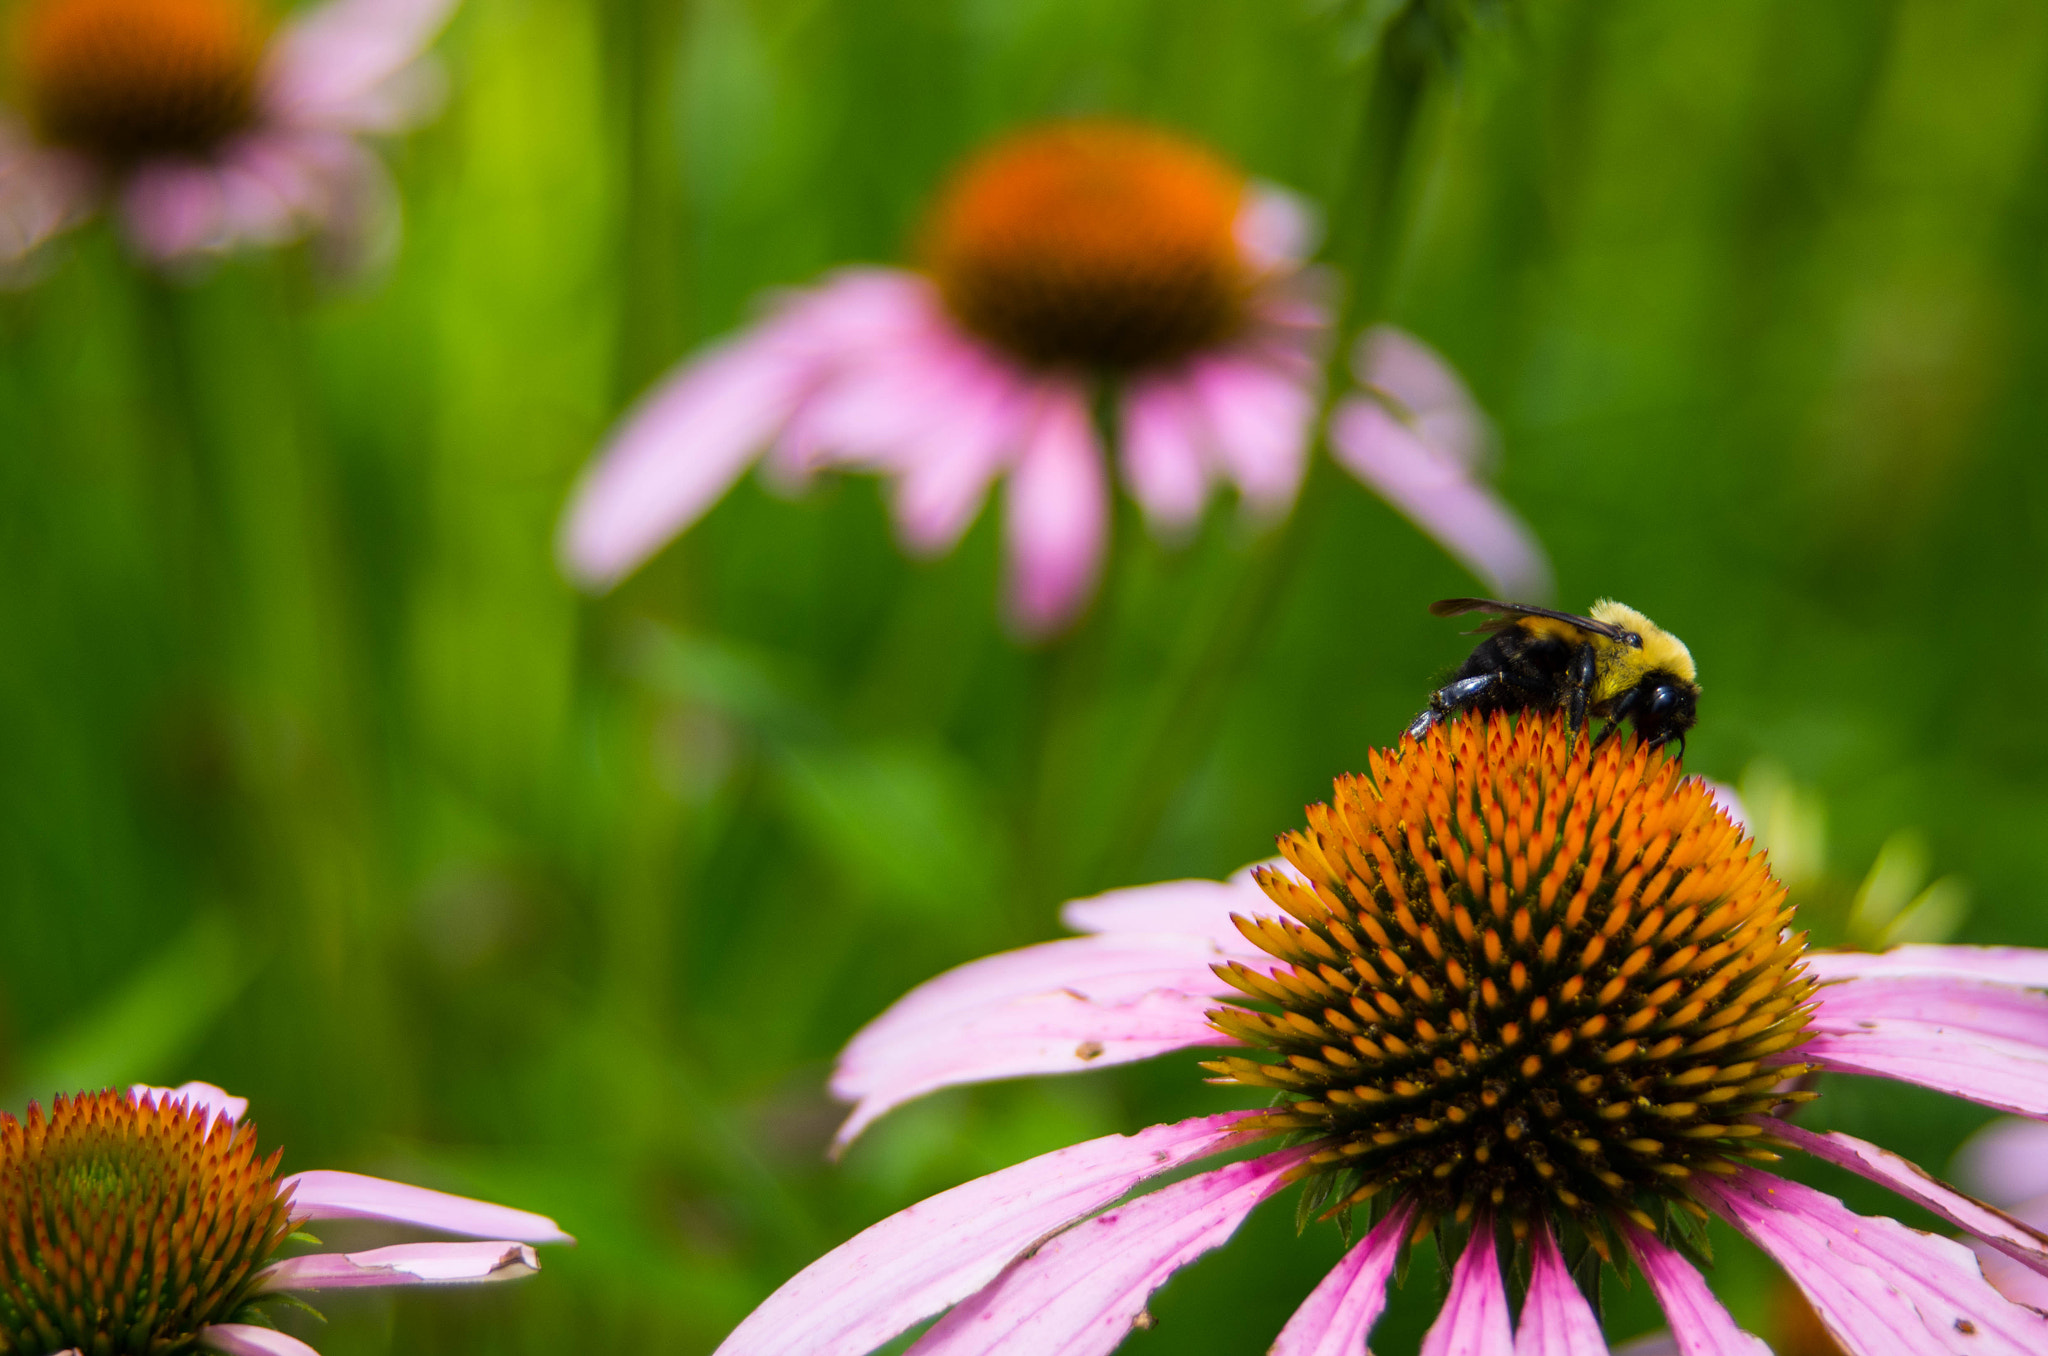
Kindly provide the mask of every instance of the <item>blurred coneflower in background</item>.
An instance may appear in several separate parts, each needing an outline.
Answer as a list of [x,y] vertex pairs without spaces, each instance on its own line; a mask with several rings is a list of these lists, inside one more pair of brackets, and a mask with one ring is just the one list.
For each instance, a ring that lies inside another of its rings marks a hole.
[[41,244],[107,205],[115,208],[134,251],[154,264],[170,265],[242,247],[276,245],[313,232],[332,263],[359,263],[391,240],[396,203],[385,171],[362,137],[405,129],[429,112],[440,99],[439,72],[421,57],[454,8],[454,0],[325,0],[272,27],[249,0],[28,0],[15,14],[13,87],[21,106],[0,115],[0,266],[16,273]]
[[[1220,483],[1235,488],[1246,517],[1264,523],[1286,516],[1299,492],[1314,438],[1331,325],[1328,273],[1309,265],[1314,215],[1292,194],[1248,180],[1205,149],[1152,127],[1103,119],[1054,122],[1002,139],[969,161],[939,196],[919,240],[916,269],[849,268],[813,287],[777,297],[755,325],[684,362],[629,414],[580,483],[562,530],[564,566],[586,587],[609,587],[701,516],[758,457],[787,485],[827,468],[888,476],[900,540],[923,556],[950,550],[975,518],[994,482],[1004,479],[1008,612],[1026,636],[1055,633],[1086,607],[1102,570],[1111,524],[1108,439],[1123,482],[1157,535],[1184,536]],[[1428,347],[1386,328],[1360,347],[1362,393],[1344,407],[1340,459],[1502,593],[1546,592],[1548,567],[1528,531],[1484,485],[1485,422],[1455,375]]]

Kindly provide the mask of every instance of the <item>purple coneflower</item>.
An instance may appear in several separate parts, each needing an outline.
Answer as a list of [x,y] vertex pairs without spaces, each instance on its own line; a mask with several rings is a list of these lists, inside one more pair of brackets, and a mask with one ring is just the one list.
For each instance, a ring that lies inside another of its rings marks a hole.
[[[21,1120],[0,1112],[0,1197],[5,1223],[0,1243],[0,1351],[149,1355],[197,1348],[238,1356],[317,1356],[310,1346],[267,1325],[260,1305],[268,1295],[339,1288],[480,1283],[531,1276],[540,1266],[531,1243],[573,1243],[549,1218],[505,1207],[348,1172],[312,1171],[278,1179],[278,1151],[259,1158],[254,1127],[241,1119],[248,1103],[210,1085],[192,1082],[175,1089],[142,1087],[56,1098],[47,1114],[34,1102]],[[308,1221],[362,1219],[410,1225],[480,1241],[407,1243],[356,1252],[279,1255]]]
[[433,102],[437,84],[420,55],[452,10],[452,0],[325,0],[271,29],[248,0],[29,0],[18,15],[15,75],[20,117],[0,117],[0,265],[15,265],[55,233],[84,220],[104,201],[116,204],[132,246],[152,262],[169,263],[243,246],[277,244],[314,229],[337,251],[359,250],[389,210],[390,189],[380,163],[358,138],[407,127]]
[[[1765,1167],[1794,1148],[1882,1183],[2029,1271],[2048,1274],[2048,1238],[1852,1135],[1803,1130],[1775,1113],[1815,1094],[1787,1091],[1788,1080],[1815,1070],[1895,1078],[2026,1114],[2048,1116],[2048,951],[1911,946],[1877,956],[1810,952],[1766,860],[1697,780],[1629,737],[1571,741],[1560,719],[1462,719],[1372,759],[1280,842],[1283,859],[1220,883],[1183,880],[1070,903],[1065,921],[1086,934],[976,961],[920,986],[859,1034],[840,1059],[833,1090],[857,1105],[841,1142],[889,1107],[945,1085],[1103,1066],[1206,1045],[1214,1081],[1258,1091],[1268,1105],[1081,1143],[960,1186],[879,1223],[792,1278],[727,1339],[724,1356],[855,1356],[941,1313],[911,1350],[919,1356],[973,1352],[1108,1353],[1146,1316],[1147,1298],[1177,1270],[1227,1240],[1253,1207],[1293,1184],[1310,1213],[1347,1218],[1363,1235],[1283,1327],[1273,1356],[1358,1356],[1405,1248],[1430,1234],[1453,1270],[1423,1356],[1590,1356],[1607,1348],[1582,1286],[1606,1267],[1640,1272],[1665,1310],[1683,1356],[1764,1356],[1764,1344],[1739,1330],[1696,1268],[1708,1219],[1723,1218],[1784,1268],[1840,1345],[1855,1356],[2048,1351],[2048,1316],[2001,1296],[1963,1245],[1850,1209]],[[1257,1143],[1262,1151],[1126,1200],[1133,1187],[1185,1164]]]
[[[562,527],[565,568],[585,586],[609,587],[703,514],[758,457],[785,483],[829,466],[890,476],[896,522],[907,549],[927,556],[949,550],[972,522],[996,480],[1004,479],[1009,611],[1027,634],[1055,631],[1088,603],[1101,568],[1110,524],[1109,475],[1093,412],[1097,393],[1110,391],[1121,477],[1156,532],[1176,536],[1194,524],[1218,482],[1234,486],[1251,517],[1273,519],[1290,509],[1304,474],[1329,322],[1324,276],[1307,266],[1308,213],[1291,195],[1254,184],[1201,148],[1148,127],[1096,119],[1045,125],[1000,141],[967,164],[939,199],[920,238],[921,269],[854,268],[778,299],[752,328],[689,359],[631,412],[582,481]],[[1487,499],[1474,476],[1484,426],[1456,378],[1426,349],[1408,340],[1384,387],[1406,439],[1388,440],[1355,416],[1347,425],[1374,436],[1342,459],[1511,595],[1542,590],[1544,571],[1525,529],[1496,504],[1490,514],[1437,504],[1440,483]],[[1411,399],[1439,416],[1429,428],[1456,440],[1439,446],[1403,403]]]

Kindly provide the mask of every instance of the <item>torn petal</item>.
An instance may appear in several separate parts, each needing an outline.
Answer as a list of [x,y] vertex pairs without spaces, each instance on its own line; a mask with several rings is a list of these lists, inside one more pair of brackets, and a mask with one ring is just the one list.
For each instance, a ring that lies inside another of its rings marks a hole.
[[289,1258],[266,1267],[257,1277],[257,1292],[419,1285],[469,1284],[519,1279],[536,1274],[541,1267],[533,1247],[511,1241],[401,1244],[353,1253],[322,1253]]

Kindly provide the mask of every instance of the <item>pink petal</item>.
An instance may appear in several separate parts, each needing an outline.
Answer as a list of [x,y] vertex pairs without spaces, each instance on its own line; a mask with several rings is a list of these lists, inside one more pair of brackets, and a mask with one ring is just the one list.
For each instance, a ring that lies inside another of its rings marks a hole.
[[1467,471],[1483,470],[1492,459],[1492,432],[1488,422],[1454,368],[1429,346],[1411,334],[1392,326],[1378,325],[1362,337],[1354,357],[1355,372],[1362,383],[1391,398],[1403,420],[1424,442],[1446,454]]
[[1679,1356],[1771,1356],[1769,1347],[1758,1338],[1741,1331],[1698,1272],[1683,1256],[1650,1234],[1631,1225],[1623,1226],[1636,1262],[1672,1326],[1669,1336],[1653,1335],[1630,1343],[1625,1351],[1633,1356],[1650,1356],[1650,1352],[1674,1351]]
[[2048,988],[2048,950],[2034,948],[1915,944],[1899,946],[1882,953],[1827,951],[1811,953],[1808,958],[1809,968],[1818,979],[1840,979],[1886,977],[1946,977],[1966,978],[2038,988]]
[[2048,1046],[2048,993],[2007,984],[1944,976],[1868,977],[1823,985],[1816,994],[1816,1010],[1809,1029],[1832,1036],[1870,1030],[1869,1022],[1887,1019],[1904,1019],[1934,1027],[1979,1032],[2026,1044]]
[[1971,1138],[1957,1154],[1953,1168],[1958,1179],[1977,1194],[1997,1204],[2017,1209],[2017,1203],[2048,1194],[2048,1124],[2025,1119],[2005,1119],[1992,1122]]
[[1014,374],[981,362],[982,371],[960,373],[944,401],[926,400],[913,407],[923,411],[922,425],[906,442],[893,499],[895,518],[906,548],[919,555],[932,555],[951,549],[977,516],[996,477],[1013,462],[1029,430],[1030,394]]
[[1514,1343],[1515,1356],[1607,1356],[1608,1349],[1597,1317],[1572,1277],[1547,1224],[1537,1220],[1531,1240],[1531,1276]]
[[12,268],[49,238],[90,216],[97,197],[92,168],[77,157],[43,148],[14,120],[0,115],[0,268]]
[[1423,1340],[1419,1356],[1513,1356],[1515,1345],[1509,1322],[1509,1311],[1491,1226],[1483,1220],[1476,1225],[1455,1269],[1443,1309]]
[[1367,1350],[1367,1337],[1387,1304],[1387,1285],[1397,1262],[1404,1236],[1413,1214],[1413,1203],[1404,1199],[1352,1248],[1292,1315],[1267,1356],[1357,1356]]
[[758,1307],[719,1347],[717,1356],[863,1356],[881,1343],[986,1286],[1033,1245],[1117,1200],[1138,1183],[1229,1146],[1229,1128],[1246,1113],[1238,1112],[1154,1127],[1131,1136],[1109,1136],[1050,1153],[934,1196],[873,1226],[809,1266]]
[[121,195],[122,215],[129,241],[142,257],[156,263],[171,263],[222,250],[231,242],[225,192],[220,172],[214,165],[180,161],[158,161],[145,164],[131,175]]
[[1238,486],[1247,509],[1257,518],[1270,519],[1284,515],[1295,499],[1306,467],[1310,425],[1316,412],[1313,382],[1289,374],[1252,357],[1234,354],[1198,358],[1189,365],[1192,392],[1203,413],[1221,470]]
[[1083,391],[1076,385],[1048,380],[1033,431],[1008,485],[1006,507],[1010,607],[1018,627],[1031,637],[1047,636],[1073,619],[1093,594],[1108,539],[1108,496],[1101,451],[1092,428]]
[[1730,1180],[1697,1175],[1692,1189],[1776,1261],[1800,1287],[1829,1332],[1854,1356],[1908,1356],[1912,1353],[2008,1353],[2012,1356],[2035,1356],[2048,1348],[2048,1317],[2007,1301],[1985,1281],[1970,1250],[1950,1240],[1918,1232],[1887,1218],[1859,1216],[1822,1192],[1748,1168]]
[[2009,1040],[1940,1023],[1869,1017],[1847,1030],[1815,1036],[1799,1049],[1796,1057],[1835,1072],[1860,1074],[1917,1084],[2006,1111],[2048,1117],[2048,1049],[2030,1041]]
[[1314,208],[1298,195],[1272,184],[1256,183],[1250,186],[1236,222],[1237,240],[1247,263],[1258,272],[1287,272],[1299,267],[1315,249],[1321,226]]
[[174,1088],[165,1088],[140,1084],[132,1085],[129,1090],[131,1100],[141,1103],[161,1100],[186,1105],[196,1110],[210,1112],[217,1118],[236,1124],[247,1112],[248,1099],[231,1095],[211,1083],[191,1081]]
[[435,83],[423,80],[413,64],[447,22],[456,0],[328,0],[299,14],[281,28],[267,57],[265,104],[277,116],[298,125],[384,131],[399,130],[432,107]]
[[1225,1166],[1146,1195],[1058,1234],[1027,1257],[1012,1264],[996,1281],[957,1305],[911,1348],[911,1356],[960,1356],[1009,1350],[1040,1356],[1104,1356],[1120,1345],[1144,1314],[1148,1298],[1177,1271],[1228,1240],[1251,1210],[1286,1184],[1287,1175],[1310,1151],[1300,1147]]
[[1418,525],[1494,591],[1509,597],[1547,596],[1552,585],[1548,563],[1530,530],[1486,487],[1474,480],[1453,454],[1435,448],[1376,401],[1367,397],[1346,398],[1332,417],[1332,447],[1339,462]]
[[1771,1132],[1809,1154],[1886,1186],[2026,1267],[2048,1274],[2048,1237],[2004,1212],[1955,1190],[1897,1154],[1842,1132],[1818,1134],[1786,1122],[1771,1121]]
[[1209,469],[1205,457],[1206,429],[1179,373],[1135,378],[1122,399],[1119,461],[1124,480],[1157,535],[1178,537],[1199,518],[1209,493]]
[[230,1356],[320,1356],[315,1348],[295,1338],[271,1328],[246,1324],[215,1324],[202,1327],[197,1337],[203,1348]]
[[1016,999],[999,1008],[961,1017],[886,1051],[872,1051],[857,1065],[842,1064],[835,1073],[833,1089],[842,1096],[858,1084],[857,1107],[835,1135],[835,1148],[843,1148],[886,1111],[941,1088],[1014,1077],[1071,1073],[1143,1060],[1192,1047],[1240,1044],[1210,1025],[1205,1014],[1216,1005],[1211,997],[1159,990],[1119,1004],[1098,1003],[1067,990]]
[[776,330],[749,332],[695,355],[639,403],[581,479],[563,522],[560,545],[565,571],[586,588],[608,588],[703,515],[745,471],[793,408],[812,372],[809,356],[790,349]]
[[[1182,935],[1136,936],[1068,938],[970,962],[918,986],[855,1035],[838,1059],[830,1086],[835,1096],[858,1105],[837,1136],[842,1147],[887,1109],[939,1086],[1013,1076],[1034,1059],[1073,1069],[1108,1058],[1114,1045],[1119,1062],[1222,1039],[1201,1018],[1210,998],[1230,991],[1209,968],[1222,957],[1205,938]],[[1085,1059],[1079,1047],[1092,1040],[1104,1047],[1096,1061]],[[982,1038],[999,1038],[1002,1044],[982,1048]]]
[[311,1220],[369,1219],[408,1224],[481,1239],[573,1244],[575,1240],[545,1216],[433,1190],[342,1171],[314,1170],[288,1177],[281,1185],[293,1189],[293,1216]]
[[1251,879],[1249,867],[1223,882],[1194,879],[1123,888],[1068,902],[1060,911],[1061,922],[1078,932],[1108,934],[1187,934],[1205,939],[1219,954],[1255,961],[1267,957],[1250,944],[1231,920],[1232,914],[1279,916],[1282,912]]
[[266,1267],[257,1277],[257,1292],[396,1286],[466,1284],[520,1279],[537,1273],[541,1265],[532,1247],[511,1241],[401,1244],[352,1253],[322,1253],[289,1258]]

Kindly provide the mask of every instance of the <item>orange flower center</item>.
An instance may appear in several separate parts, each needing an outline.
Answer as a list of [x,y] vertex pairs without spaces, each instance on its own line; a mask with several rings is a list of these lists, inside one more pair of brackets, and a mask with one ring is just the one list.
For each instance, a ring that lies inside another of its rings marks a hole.
[[19,72],[30,114],[42,138],[117,165],[156,155],[203,155],[251,122],[264,41],[264,26],[245,0],[40,0],[24,11],[17,37]]
[[1243,325],[1250,277],[1235,233],[1245,194],[1244,178],[1201,148],[1146,127],[1107,121],[1076,121],[1028,131],[997,144],[967,164],[937,203],[924,237],[924,256],[948,307],[962,324],[1029,364],[1125,370],[1169,363],[1227,339]]
[[1275,971],[1233,963],[1218,972],[1251,1001],[1210,1014],[1218,1028],[1266,1051],[1266,1059],[1229,1056],[1205,1066],[1233,1081],[1282,1095],[1255,1128],[1313,1139],[1314,1201],[1339,1210],[1385,1196],[1417,1201],[1422,1221],[1504,1217],[1519,1236],[1542,1217],[1611,1254],[1615,1221],[1662,1230],[1673,1205],[1705,1218],[1684,1187],[1695,1173],[1725,1174],[1744,1159],[1772,1159],[1767,1119],[1777,1105],[1811,1095],[1779,1091],[1785,1080],[1811,1069],[1787,1057],[1804,1040],[1814,982],[1804,968],[1805,939],[1767,862],[1700,784],[1633,737],[1573,740],[1562,717],[1509,716],[1465,717],[1371,760],[1371,776],[1340,778],[1330,803],[1309,808],[1309,829],[1283,837],[1280,851],[1309,883],[1278,871],[1261,872],[1260,885],[1287,916],[1239,926],[1280,964]]
[[36,1353],[69,1350],[140,1356],[189,1351],[201,1326],[233,1320],[248,1304],[254,1276],[289,1234],[288,1205],[276,1185],[277,1153],[258,1159],[253,1125],[229,1125],[178,1103],[137,1104],[124,1094],[111,1091],[56,1099],[47,1117],[34,1102],[23,1119],[0,1115],[0,1353]]

